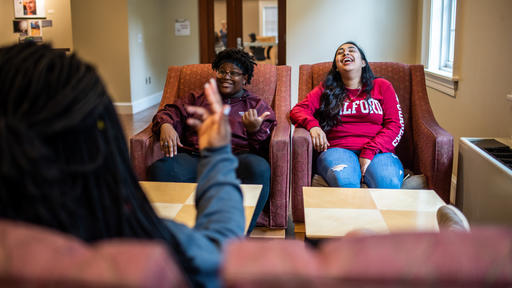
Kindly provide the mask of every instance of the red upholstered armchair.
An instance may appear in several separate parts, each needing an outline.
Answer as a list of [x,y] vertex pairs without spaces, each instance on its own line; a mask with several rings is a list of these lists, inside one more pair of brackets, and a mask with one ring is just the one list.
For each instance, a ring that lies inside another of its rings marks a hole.
[[[256,224],[272,228],[284,228],[287,224],[287,216],[289,188],[290,126],[288,115],[290,108],[290,76],[291,70],[289,66],[278,66],[267,64],[260,64],[255,67],[254,75],[250,85],[246,86],[246,89],[265,100],[274,109],[278,123],[271,137],[269,161],[271,166],[271,183],[268,209],[264,209]],[[191,90],[200,90],[209,79],[215,76],[210,64],[195,64],[191,65],[169,67],[163,95],[158,109],[180,97],[185,97]],[[159,146],[159,142],[152,133],[150,125],[130,139],[131,161],[139,180],[147,180],[147,168],[153,163],[164,156]]]
[[[405,122],[405,132],[396,150],[396,154],[402,162],[405,168],[410,170],[416,174],[422,174],[426,177],[428,188],[435,190],[442,199],[448,203],[450,199],[450,189],[453,155],[453,136],[439,126],[434,117],[429,102],[427,94],[423,66],[386,62],[374,62],[369,64],[377,77],[383,77],[391,82],[399,98]],[[304,222],[304,215],[302,186],[311,186],[313,163],[313,148],[309,132],[305,129],[296,127],[292,139],[292,209],[294,222]],[[332,64],[331,61],[309,65],[301,65],[299,73],[299,88],[298,101],[303,100],[309,92],[325,78]]]

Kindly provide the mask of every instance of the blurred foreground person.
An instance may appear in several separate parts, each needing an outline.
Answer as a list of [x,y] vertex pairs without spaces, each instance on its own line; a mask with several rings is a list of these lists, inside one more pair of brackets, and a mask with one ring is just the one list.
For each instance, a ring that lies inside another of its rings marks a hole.
[[27,43],[0,48],[0,217],[37,224],[66,232],[89,242],[110,238],[126,237],[163,240],[194,286],[220,287],[218,275],[222,249],[227,240],[244,235],[244,214],[240,186],[235,173],[237,161],[231,152],[230,127],[214,79],[205,85],[205,93],[210,105],[210,110],[198,107],[187,108],[198,117],[188,119],[189,124],[197,129],[199,138],[200,160],[196,198],[197,220],[193,229],[172,221],[159,219],[138,183],[130,164],[126,143],[119,121],[106,89],[94,68],[78,59],[75,55],[68,56],[53,51],[50,46]]

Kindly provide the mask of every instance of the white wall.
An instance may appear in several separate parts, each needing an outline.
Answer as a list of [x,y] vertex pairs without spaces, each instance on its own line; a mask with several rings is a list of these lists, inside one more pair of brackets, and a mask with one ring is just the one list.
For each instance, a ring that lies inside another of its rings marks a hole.
[[459,0],[457,11],[456,38],[454,60],[455,65],[454,74],[460,78],[458,90],[454,98],[432,89],[428,89],[429,97],[434,114],[440,125],[446,129],[455,137],[455,147],[454,172],[456,174],[458,146],[458,138],[463,137],[512,137],[512,102],[505,101],[506,94],[512,94],[512,39],[510,30],[512,26],[512,1],[506,0],[490,0],[486,1],[474,0]]
[[417,39],[417,27],[418,23],[417,12],[417,1],[405,0],[361,0],[357,1],[345,0],[289,0],[287,4],[287,64],[292,66],[292,107],[296,104],[298,87],[298,70],[300,64],[309,64],[333,60],[334,54],[337,48],[341,43],[351,40],[359,44],[364,50],[369,61],[393,61],[407,63],[416,63]]
[[[142,104],[132,107],[135,111],[146,108],[155,102],[159,102],[166,78],[167,68],[166,61],[167,51],[166,46],[162,40],[167,31],[164,18],[165,13],[162,6],[167,0],[128,0],[128,23],[129,45],[131,104],[138,103]],[[142,100],[149,97],[158,98],[149,102],[145,105],[141,103]]]
[[71,0],[71,7],[73,42],[75,50],[79,56],[96,66],[100,75],[103,79],[108,90],[114,102],[131,102],[129,65],[128,32],[128,13],[126,0],[111,0],[107,1],[99,0]]
[[[199,10],[198,1],[182,0],[162,0],[165,2],[162,6],[164,13],[163,17],[164,21],[165,32],[162,36],[162,45],[165,45],[166,53],[166,66],[175,65],[198,64],[200,60],[199,33]],[[191,29],[191,34],[188,36],[174,36],[174,27],[176,19],[186,19],[190,21]]]

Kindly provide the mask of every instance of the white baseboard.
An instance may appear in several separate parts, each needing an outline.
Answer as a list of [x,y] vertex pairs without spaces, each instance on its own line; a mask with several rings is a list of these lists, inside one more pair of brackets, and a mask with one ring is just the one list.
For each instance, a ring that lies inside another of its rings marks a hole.
[[138,100],[134,102],[114,102],[114,106],[118,114],[134,114],[150,107],[154,105],[160,103],[163,91],[158,92],[151,95]]

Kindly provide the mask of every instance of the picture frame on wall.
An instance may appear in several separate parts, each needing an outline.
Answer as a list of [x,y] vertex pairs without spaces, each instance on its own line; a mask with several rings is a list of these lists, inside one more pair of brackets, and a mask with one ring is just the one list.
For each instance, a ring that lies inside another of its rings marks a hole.
[[14,10],[15,18],[46,18],[45,13],[44,0],[14,0]]
[[13,23],[13,32],[16,33],[20,34],[20,36],[28,36],[29,34],[29,25],[28,20],[14,20]]
[[29,20],[30,26],[30,31],[29,36],[42,36],[42,31],[41,26],[42,28],[41,21],[42,20]]
[[43,35],[42,30],[43,25],[42,24],[42,20],[29,19],[25,19],[23,20],[13,20],[13,31],[14,33],[18,33],[20,38],[31,37],[38,37],[42,38]]

